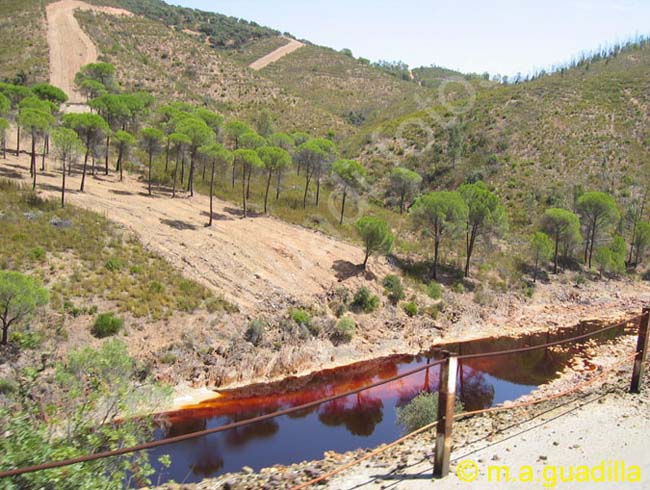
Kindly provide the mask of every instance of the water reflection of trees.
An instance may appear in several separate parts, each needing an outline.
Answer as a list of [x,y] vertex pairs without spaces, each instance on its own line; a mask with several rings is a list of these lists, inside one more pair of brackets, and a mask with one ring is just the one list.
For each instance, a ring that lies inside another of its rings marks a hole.
[[358,436],[368,436],[373,433],[377,425],[381,423],[383,419],[383,402],[380,398],[374,397],[368,393],[362,392],[352,396],[331,401],[323,405],[319,413],[319,419],[324,425],[331,426],[337,426],[344,425],[351,434]]
[[459,367],[458,388],[458,397],[463,405],[463,409],[467,411],[472,410],[476,410],[490,407],[494,404],[495,390],[494,385],[488,383],[483,372],[475,370],[470,367],[462,365],[462,362]]

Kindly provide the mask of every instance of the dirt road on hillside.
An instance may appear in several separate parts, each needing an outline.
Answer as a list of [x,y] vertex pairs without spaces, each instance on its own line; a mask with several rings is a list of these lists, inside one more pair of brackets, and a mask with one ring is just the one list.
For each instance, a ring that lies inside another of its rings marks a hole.
[[[87,177],[85,194],[78,192],[80,176],[74,176],[67,181],[67,195],[68,202],[102,213],[114,221],[137,233],[147,247],[167,258],[187,276],[197,280],[238,305],[246,311],[267,309],[288,296],[312,303],[314,295],[321,294],[337,284],[335,263],[361,262],[364,258],[361,249],[318,233],[267,216],[251,217],[241,220],[239,206],[215,199],[213,227],[207,228],[209,201],[207,196],[183,197],[171,198],[169,194],[156,191],[154,197],[147,196],[146,185],[137,181],[134,176],[125,176],[125,183],[119,183],[114,176]],[[10,156],[0,163],[1,174],[28,180],[28,156],[22,155],[20,159]],[[39,189],[53,196],[59,196],[60,174],[59,170],[38,175]],[[49,161],[48,166],[59,165]]]
[[78,0],[62,0],[46,6],[47,22],[47,35],[49,50],[50,83],[64,90],[69,96],[71,104],[80,104],[86,102],[81,94],[75,90],[74,77],[82,66],[96,61],[98,57],[97,49],[89,37],[81,28],[74,16],[75,9],[91,10],[118,15],[132,15],[129,11],[108,7],[97,7]]
[[284,37],[290,41],[285,45],[260,58],[249,65],[249,68],[258,71],[275,62],[287,55],[304,46],[304,44],[296,40]]

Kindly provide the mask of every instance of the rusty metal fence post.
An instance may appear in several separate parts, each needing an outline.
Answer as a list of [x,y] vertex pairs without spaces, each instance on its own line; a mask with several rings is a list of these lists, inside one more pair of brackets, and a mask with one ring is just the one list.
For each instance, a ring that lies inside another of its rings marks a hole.
[[638,336],[636,352],[636,356],[634,362],[632,378],[630,389],[630,393],[639,393],[644,372],[644,361],[645,361],[648,348],[648,328],[650,316],[650,307],[645,307],[639,323]]
[[456,356],[452,355],[448,352],[444,352],[445,361],[441,366],[439,383],[438,410],[437,429],[434,462],[434,470],[433,474],[434,478],[443,478],[449,473],[450,457],[452,441],[452,429],[454,413],[456,390],[456,384],[458,360]]

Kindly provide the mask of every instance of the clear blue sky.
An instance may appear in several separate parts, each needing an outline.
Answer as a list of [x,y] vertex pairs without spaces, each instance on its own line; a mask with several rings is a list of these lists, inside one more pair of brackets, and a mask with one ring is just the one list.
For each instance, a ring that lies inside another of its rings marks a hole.
[[597,48],[601,45],[627,39],[634,34],[650,34],[650,0],[474,0],[470,1],[432,0],[331,0],[325,2],[315,2],[308,0],[167,0],[186,6],[214,11],[254,21],[334,49],[349,48],[356,55],[375,60],[403,60],[413,67],[433,64],[466,71],[498,73],[511,75],[520,72],[524,73],[568,60],[583,51]]

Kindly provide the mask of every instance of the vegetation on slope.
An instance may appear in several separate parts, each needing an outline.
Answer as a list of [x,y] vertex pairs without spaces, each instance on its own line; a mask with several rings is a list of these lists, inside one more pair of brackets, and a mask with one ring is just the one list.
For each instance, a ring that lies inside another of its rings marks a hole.
[[209,42],[212,46],[220,48],[236,48],[255,40],[279,35],[279,31],[261,26],[254,22],[196,9],[170,5],[160,0],[91,0],[90,3],[120,7],[151,20],[157,21],[175,29],[192,31],[198,33]]
[[48,75],[48,51],[44,19],[45,15],[43,2],[39,0],[2,0],[2,14],[0,18],[0,80],[6,79],[13,82],[31,83],[47,81]]

